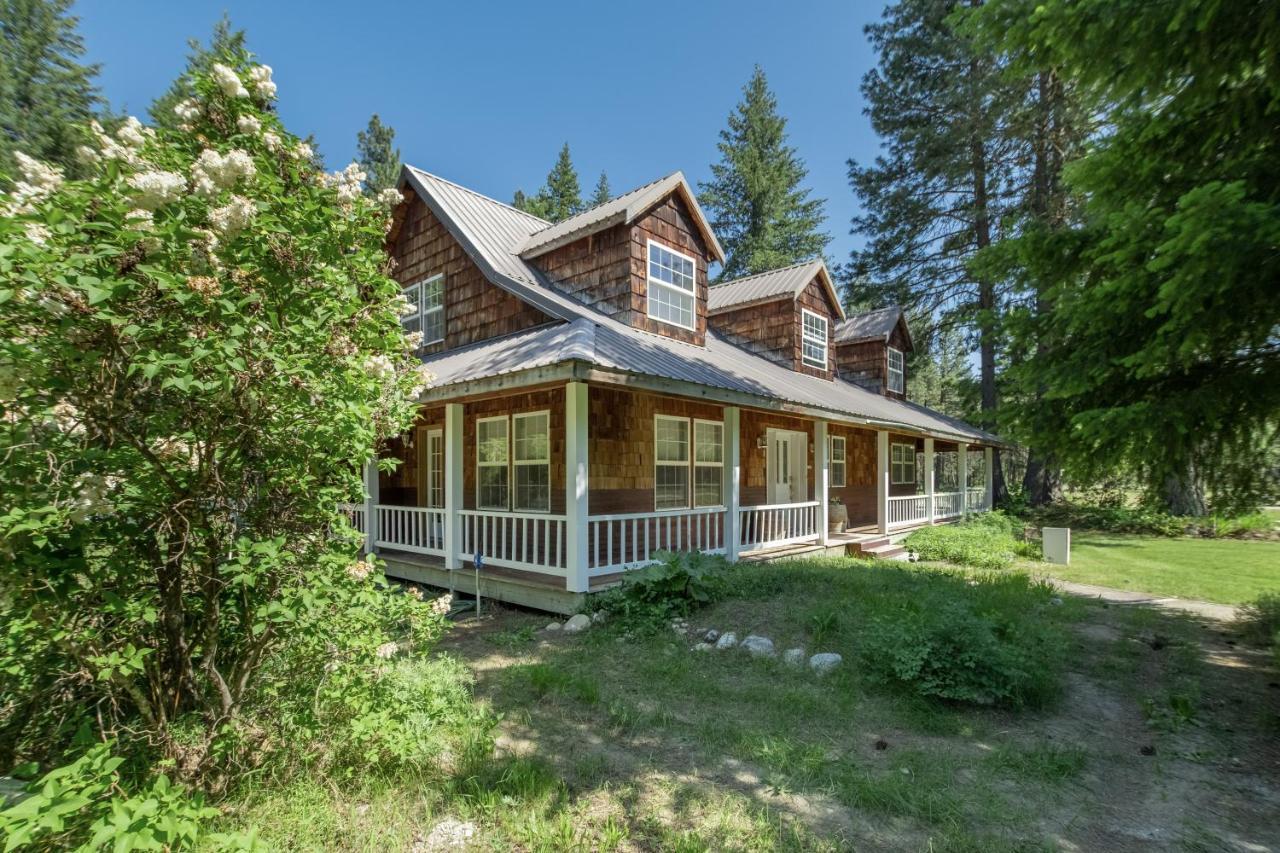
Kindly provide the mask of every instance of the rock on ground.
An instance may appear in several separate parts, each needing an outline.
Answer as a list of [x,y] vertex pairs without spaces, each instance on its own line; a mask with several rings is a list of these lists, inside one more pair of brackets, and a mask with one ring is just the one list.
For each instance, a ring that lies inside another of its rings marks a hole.
[[761,657],[772,657],[776,654],[773,642],[768,638],[754,635],[750,635],[743,639],[741,647],[754,656]]
[[694,651],[703,652],[712,650],[715,647],[711,644],[706,642],[698,642],[693,648]]
[[783,662],[789,665],[798,667],[803,665],[805,661],[805,649],[797,647],[785,651],[783,655]]
[[830,672],[837,668],[842,662],[842,656],[836,653],[818,653],[809,658],[809,665],[812,670],[820,675]]
[[549,632],[553,632],[561,630],[561,623],[553,621],[546,626],[544,630]]
[[704,642],[709,643],[714,643],[718,641],[720,637],[720,632],[713,628],[706,631],[703,637]]
[[455,850],[467,847],[476,834],[476,827],[474,823],[468,822],[462,822],[452,818],[446,818],[436,825],[427,837],[415,843],[414,848],[415,852],[430,853],[434,851]]
[[564,623],[563,630],[567,633],[577,633],[585,629],[590,626],[591,622],[590,618],[584,614],[576,614]]
[[735,632],[726,632],[720,636],[715,645],[716,648],[721,650],[730,649],[737,645],[737,638]]

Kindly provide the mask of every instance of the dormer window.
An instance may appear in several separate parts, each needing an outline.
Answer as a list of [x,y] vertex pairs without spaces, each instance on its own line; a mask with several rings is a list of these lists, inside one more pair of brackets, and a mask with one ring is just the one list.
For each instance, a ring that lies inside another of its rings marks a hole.
[[888,389],[893,392],[904,393],[905,384],[904,379],[905,373],[903,352],[890,346],[887,350],[888,360]]
[[825,370],[827,366],[828,340],[828,322],[827,318],[804,309],[802,315],[803,328],[802,357],[803,363],[808,366]]
[[691,330],[695,330],[695,262],[693,258],[674,251],[650,240],[648,244],[648,317]]
[[422,346],[438,343],[444,340],[445,323],[443,293],[444,276],[440,274],[405,287],[403,293],[412,311],[402,317],[402,324],[407,332],[422,332]]

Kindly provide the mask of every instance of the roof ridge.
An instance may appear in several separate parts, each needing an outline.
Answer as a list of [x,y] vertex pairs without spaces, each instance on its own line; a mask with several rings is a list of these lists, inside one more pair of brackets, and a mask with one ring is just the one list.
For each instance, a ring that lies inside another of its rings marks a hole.
[[814,264],[823,263],[821,258],[816,257],[807,260],[745,276],[725,281],[717,282],[710,287],[719,287],[731,285],[774,274]]
[[596,204],[575,213],[560,222],[548,222],[546,227],[529,235],[530,240],[545,231],[568,222],[578,217],[584,216],[599,208],[630,195],[638,193],[682,173],[680,169],[653,180]]
[[406,163],[407,167],[420,174],[449,185],[478,198],[505,208],[541,223],[548,227],[555,224],[533,214],[489,196],[451,180]]

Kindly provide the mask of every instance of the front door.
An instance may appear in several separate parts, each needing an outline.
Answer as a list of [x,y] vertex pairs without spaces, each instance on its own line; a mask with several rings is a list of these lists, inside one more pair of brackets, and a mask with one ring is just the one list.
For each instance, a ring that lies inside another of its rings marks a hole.
[[768,458],[767,462],[768,498],[770,504],[786,504],[806,501],[808,493],[807,470],[807,435],[802,432],[769,429],[767,447]]

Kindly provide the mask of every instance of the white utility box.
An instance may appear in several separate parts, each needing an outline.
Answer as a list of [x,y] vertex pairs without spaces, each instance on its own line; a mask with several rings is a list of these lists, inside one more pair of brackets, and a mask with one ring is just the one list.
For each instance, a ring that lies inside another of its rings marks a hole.
[[1046,561],[1052,563],[1066,565],[1070,564],[1070,528],[1060,528],[1044,527],[1042,531],[1043,554]]

